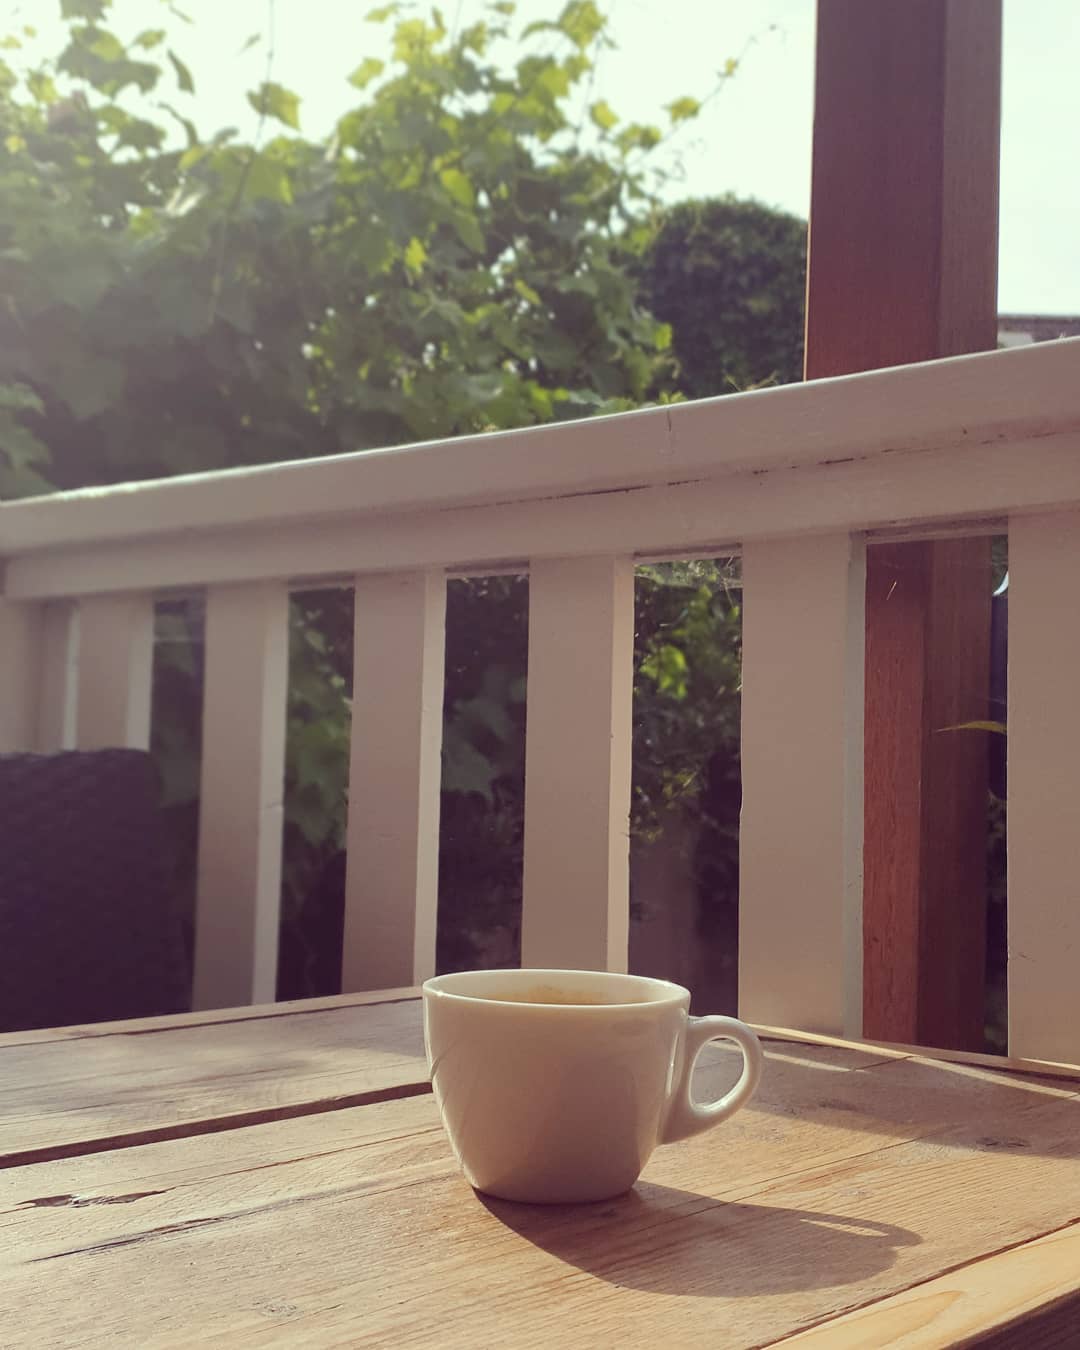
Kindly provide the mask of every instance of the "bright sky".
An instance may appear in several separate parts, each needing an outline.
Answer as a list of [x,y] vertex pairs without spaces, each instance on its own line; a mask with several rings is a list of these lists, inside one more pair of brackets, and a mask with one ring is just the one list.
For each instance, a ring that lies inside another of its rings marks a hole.
[[[611,20],[619,49],[604,54],[591,92],[625,118],[666,122],[661,105],[685,94],[704,95],[727,57],[742,57],[739,74],[671,147],[684,166],[685,180],[671,195],[709,195],[732,191],[805,215],[809,204],[814,28],[814,0],[600,0]],[[1080,123],[1080,4],[1075,0],[1005,0],[1001,239],[999,308],[1004,312],[1080,314],[1080,176],[1077,172],[1076,129]],[[242,95],[264,77],[265,49],[240,50],[247,38],[273,21],[276,38],[273,78],[300,93],[303,131],[313,136],[326,133],[354,95],[344,78],[364,57],[384,55],[387,28],[363,22],[372,0],[176,0],[196,22],[189,27],[170,21],[163,0],[116,0],[111,25],[122,37],[167,23],[175,30],[176,46],[196,75],[195,120],[205,133],[229,124],[249,134],[254,121]],[[9,0],[2,8],[46,32],[56,0]],[[465,24],[480,11],[479,0],[441,0],[447,18]],[[519,0],[522,21],[556,12],[562,0]]]

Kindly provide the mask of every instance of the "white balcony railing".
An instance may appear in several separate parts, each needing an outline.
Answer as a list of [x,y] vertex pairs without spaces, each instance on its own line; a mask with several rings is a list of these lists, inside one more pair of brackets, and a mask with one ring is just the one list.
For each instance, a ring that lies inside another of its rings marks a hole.
[[1080,340],[969,357],[521,432],[113,488],[0,505],[0,749],[148,743],[154,596],[168,590],[205,588],[207,617],[195,999],[203,1008],[273,998],[278,917],[289,587],[352,579],[357,599],[344,987],[406,985],[428,974],[434,964],[445,576],[520,567],[531,575],[523,951],[526,963],[618,966],[626,961],[633,565],[639,558],[741,551],[745,599],[740,954],[741,1013],[757,1021],[856,1034],[860,1032],[864,545],[874,538],[1008,529],[1010,544],[1010,1038],[1014,1054],[1080,1060],[1080,726],[1075,697],[1080,655]]

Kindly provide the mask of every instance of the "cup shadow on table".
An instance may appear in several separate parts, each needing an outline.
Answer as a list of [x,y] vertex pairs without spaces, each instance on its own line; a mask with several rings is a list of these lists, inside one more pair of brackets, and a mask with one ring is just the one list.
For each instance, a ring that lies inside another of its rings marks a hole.
[[535,1246],[574,1267],[618,1287],[671,1295],[741,1298],[842,1286],[866,1280],[890,1268],[900,1248],[918,1245],[922,1239],[910,1230],[861,1218],[821,1212],[720,1201],[704,1195],[653,1184],[645,1184],[614,1200],[597,1204],[542,1206],[521,1204],[478,1194],[478,1198],[494,1217]]

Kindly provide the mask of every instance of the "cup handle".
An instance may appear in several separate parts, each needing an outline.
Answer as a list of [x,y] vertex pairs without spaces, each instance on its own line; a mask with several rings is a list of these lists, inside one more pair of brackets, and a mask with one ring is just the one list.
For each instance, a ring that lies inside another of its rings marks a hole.
[[[704,1131],[729,1117],[747,1103],[757,1087],[763,1067],[763,1055],[758,1037],[750,1027],[736,1019],[723,1016],[689,1017],[683,1039],[681,1075],[673,1090],[661,1142],[670,1143]],[[739,1046],[743,1056],[743,1070],[737,1083],[718,1101],[699,1105],[692,1100],[691,1083],[696,1062],[706,1043],[718,1039],[730,1040]]]

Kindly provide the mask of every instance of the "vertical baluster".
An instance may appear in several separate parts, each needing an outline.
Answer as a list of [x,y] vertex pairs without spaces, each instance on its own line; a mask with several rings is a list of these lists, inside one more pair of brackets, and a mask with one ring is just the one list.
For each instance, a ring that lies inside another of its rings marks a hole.
[[342,989],[349,991],[410,985],[434,974],[438,883],[438,854],[445,641],[446,579],[441,572],[361,576],[355,583],[355,633],[348,830],[348,848]]
[[740,1013],[755,1022],[850,1035],[861,1034],[862,991],[861,861],[862,831],[865,549],[846,534],[747,544],[743,558],[742,817],[740,835]]
[[37,746],[39,693],[41,681],[43,614],[41,605],[14,602],[0,598],[0,753],[34,750]]
[[629,828],[634,609],[634,571],[630,558],[601,557],[536,562],[530,569],[529,642],[522,944],[523,966],[626,970],[628,955]]
[[1080,829],[1077,824],[1080,789],[1080,713],[1076,702],[1080,661],[1080,618],[1076,590],[1080,567],[1080,511],[1016,518],[1009,523],[1008,807],[1009,1047],[1011,1054],[1080,1063]]
[[288,671],[288,594],[283,583],[271,582],[211,587],[207,595],[205,678],[193,1006],[207,1008],[271,1001],[275,998],[280,900],[286,702]]
[[149,748],[150,736],[154,624],[154,603],[150,594],[92,596],[81,601],[79,611],[76,735],[79,749],[112,747]]
[[76,732],[76,705],[78,665],[79,611],[74,601],[59,600],[48,602],[42,607],[41,624],[41,686],[38,707],[37,745],[39,750],[48,752],[74,748]]

